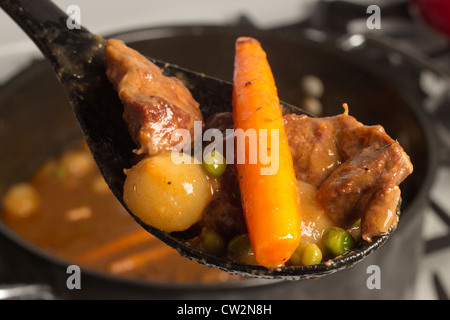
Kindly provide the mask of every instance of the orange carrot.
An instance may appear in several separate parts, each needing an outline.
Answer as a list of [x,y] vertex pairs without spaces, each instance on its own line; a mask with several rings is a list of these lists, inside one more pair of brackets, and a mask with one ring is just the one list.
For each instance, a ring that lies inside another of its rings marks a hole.
[[[239,128],[244,131],[251,130],[256,130],[258,149],[256,163],[251,163],[251,152],[255,152],[257,148],[248,141],[244,144],[236,143],[237,165],[243,210],[252,247],[255,257],[259,264],[268,268],[276,267],[282,265],[299,245],[301,234],[301,223],[300,198],[291,155],[285,130],[283,117],[275,83],[266,55],[259,42],[253,38],[241,37],[236,40],[233,87],[233,116],[235,133]],[[259,149],[261,139],[267,137],[267,150]],[[271,164],[260,157],[261,151],[267,151],[267,155],[271,158]],[[245,163],[239,163],[239,154],[245,154]],[[273,164],[278,159],[278,166]]]

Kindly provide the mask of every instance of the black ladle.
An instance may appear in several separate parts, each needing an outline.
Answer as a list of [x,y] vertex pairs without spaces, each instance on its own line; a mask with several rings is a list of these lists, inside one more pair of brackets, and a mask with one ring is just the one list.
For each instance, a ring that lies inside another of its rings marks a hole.
[[[106,78],[104,62],[105,51],[103,38],[90,32],[84,28],[69,28],[67,22],[69,17],[49,0],[0,0],[0,5],[28,35],[51,63],[57,77],[64,86],[87,143],[100,170],[113,193],[126,209],[123,202],[124,168],[130,168],[133,162],[133,155],[131,151],[135,147],[122,117],[123,107],[116,92]],[[370,243],[360,241],[355,249],[346,255],[311,266],[291,267],[268,269],[261,266],[248,265],[204,253],[172,235],[147,225],[128,210],[134,219],[150,233],[178,251],[183,256],[209,266],[221,269],[231,273],[260,278],[296,280],[321,277],[350,267],[364,258],[383,245],[395,228],[376,238]],[[148,58],[161,67],[165,75],[180,76],[186,80],[193,97],[201,104],[203,114],[210,114],[231,110],[231,99],[232,87],[230,83],[215,79],[163,62]],[[282,103],[284,113],[306,113],[301,109]]]

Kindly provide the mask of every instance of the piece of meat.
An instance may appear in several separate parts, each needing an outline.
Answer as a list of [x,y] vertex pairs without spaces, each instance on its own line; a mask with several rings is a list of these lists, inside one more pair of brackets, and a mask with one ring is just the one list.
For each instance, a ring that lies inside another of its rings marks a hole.
[[[316,199],[326,211],[331,220],[341,227],[348,227],[361,217],[362,235],[364,239],[371,240],[373,235],[387,231],[386,227],[390,227],[396,214],[392,215],[392,208],[396,208],[400,194],[396,192],[391,193],[391,189],[399,191],[398,186],[410,172],[410,160],[404,157],[404,152],[398,142],[394,142],[388,145],[378,148],[367,147],[361,150],[342,164],[322,183],[317,192]],[[376,221],[380,223],[375,226]],[[367,217],[370,212],[371,217]]]
[[235,206],[230,199],[220,197],[216,197],[210,202],[205,211],[202,219],[199,223],[202,227],[206,227],[218,231],[224,238],[230,239],[237,234],[241,234],[247,231],[244,217],[241,206]]
[[347,128],[362,127],[363,125],[354,118],[345,114],[332,117],[314,118],[303,115],[290,114],[285,116],[285,127],[289,143],[297,178],[308,183],[318,187],[346,158],[341,152],[339,143],[342,139],[342,131]]
[[346,127],[343,129],[340,137],[339,138],[339,148],[343,157],[347,159],[355,155],[364,148],[369,147],[373,149],[377,149],[381,147],[394,142],[394,140],[388,135],[386,133],[383,127],[379,125],[369,126],[360,125],[362,126]]
[[361,217],[362,238],[370,242],[373,237],[387,231],[396,220],[396,209],[400,196],[399,184],[413,171],[413,167],[408,156],[398,142],[389,137],[381,126],[365,126],[352,117],[345,113],[334,117],[314,118],[303,115],[291,115],[285,116],[285,124],[297,178],[318,187],[316,199],[333,222],[339,226],[347,228]]
[[189,131],[191,136],[191,142],[198,137],[193,137],[194,131],[194,121],[203,121],[199,106],[183,83],[177,78],[164,76],[159,68],[139,53],[128,47],[121,40],[111,39],[106,42],[106,56],[105,61],[107,77],[117,91],[120,99],[124,106],[124,118],[131,136],[139,148],[133,151],[138,154],[154,155],[166,150],[171,150],[182,141],[183,136],[171,137],[176,129],[185,129]]
[[390,185],[388,184],[379,190],[374,190],[372,197],[367,202],[364,214],[363,213],[361,224],[361,233],[364,240],[371,242],[373,237],[381,234],[387,232],[392,225],[396,224],[398,220],[397,211],[397,207],[399,204],[401,191],[397,185]]

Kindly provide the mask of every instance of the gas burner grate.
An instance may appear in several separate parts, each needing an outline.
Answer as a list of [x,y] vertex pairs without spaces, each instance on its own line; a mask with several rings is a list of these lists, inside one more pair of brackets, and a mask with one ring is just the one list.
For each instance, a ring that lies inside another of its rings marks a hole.
[[425,242],[425,254],[430,254],[443,249],[450,249],[450,214],[447,212],[433,200],[429,199],[430,208],[435,215],[440,218],[443,223],[447,226],[448,230],[447,234],[430,239]]

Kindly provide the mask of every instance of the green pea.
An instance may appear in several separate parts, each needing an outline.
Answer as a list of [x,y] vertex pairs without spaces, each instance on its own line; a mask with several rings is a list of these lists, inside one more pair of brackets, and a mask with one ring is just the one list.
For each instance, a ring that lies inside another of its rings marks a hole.
[[210,176],[218,177],[222,176],[226,169],[226,161],[222,154],[213,150],[213,151],[204,155],[202,164],[205,169]]
[[224,251],[225,247],[225,241],[223,237],[217,232],[208,228],[203,228],[200,236],[201,240],[201,248],[206,252],[212,254],[220,254]]
[[301,243],[292,255],[289,260],[292,265],[299,266],[306,266],[320,263],[322,260],[322,252],[319,247],[315,244],[311,243]]
[[353,249],[355,242],[353,238],[350,233],[343,229],[338,227],[333,227],[326,230],[322,238],[322,242],[325,253],[330,256],[334,257],[345,254]]
[[227,254],[231,259],[236,261],[254,265],[258,264],[254,256],[254,252],[253,252],[248,234],[242,234],[234,237],[229,243],[227,247]]

